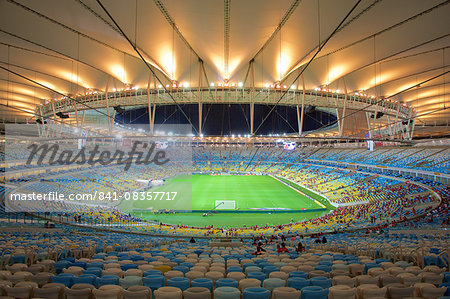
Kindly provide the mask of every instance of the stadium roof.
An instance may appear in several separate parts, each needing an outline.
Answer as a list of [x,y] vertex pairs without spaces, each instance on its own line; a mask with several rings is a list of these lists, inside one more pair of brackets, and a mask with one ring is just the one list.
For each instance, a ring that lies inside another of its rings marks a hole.
[[[124,0],[1,0],[0,5],[0,119],[7,121],[22,121],[33,117],[34,106],[57,96],[57,92],[67,95],[74,95],[92,90],[103,91],[112,87],[146,87],[150,76],[149,65],[163,84],[174,81],[183,86],[195,87],[199,85],[200,71],[202,86],[227,82],[250,86],[253,71],[255,87],[279,83],[301,88],[304,79],[305,88],[311,90],[318,87],[345,90],[349,93],[361,92],[379,97],[391,98],[416,107],[419,118],[416,126],[447,125],[450,119],[449,103],[450,25],[450,1],[436,0],[281,0],[276,1],[262,0],[171,0]],[[329,41],[318,51],[329,37]]]

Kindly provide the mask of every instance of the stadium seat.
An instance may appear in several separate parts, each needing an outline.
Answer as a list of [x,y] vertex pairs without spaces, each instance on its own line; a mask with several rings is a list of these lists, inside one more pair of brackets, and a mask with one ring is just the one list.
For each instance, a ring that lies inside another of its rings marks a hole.
[[243,290],[243,299],[269,299],[271,294],[272,293],[268,290],[264,288],[260,287],[249,287]]

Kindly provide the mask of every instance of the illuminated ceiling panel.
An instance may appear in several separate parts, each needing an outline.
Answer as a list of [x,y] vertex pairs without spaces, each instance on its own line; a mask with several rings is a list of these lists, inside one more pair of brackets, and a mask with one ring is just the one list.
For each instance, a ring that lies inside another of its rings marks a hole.
[[[135,1],[101,0],[102,4],[114,19],[110,18],[95,0],[62,1],[58,0],[11,0],[0,2],[0,68],[0,96],[0,104],[8,100],[10,105],[31,107],[45,98],[55,98],[58,92],[67,95],[83,93],[90,89],[103,91],[108,87],[121,88],[126,85],[146,87],[150,77],[149,64],[164,85],[173,80],[184,86],[197,87],[201,71],[204,85],[224,81],[226,61],[231,83],[243,82],[247,88],[250,84],[249,73],[250,62],[254,57],[254,73],[256,86],[262,87],[282,79],[284,84],[301,86],[301,82],[293,82],[309,60],[355,4],[357,0],[286,0],[278,1],[260,0],[230,1],[229,17],[225,12],[224,1],[196,0],[172,0]],[[394,99],[410,104],[428,113],[421,118],[425,123],[442,122],[448,114],[447,108],[434,114],[430,109],[441,106],[448,101],[450,75],[441,75],[450,69],[450,2],[442,0],[405,0],[387,1],[363,0],[351,14],[303,73],[306,89],[322,86],[344,90],[344,80],[349,93],[361,90],[384,97],[399,93]],[[0,120],[16,120],[17,115],[32,116],[23,112],[8,113],[13,108],[0,106]],[[230,25],[228,41],[225,35],[225,21]],[[5,69],[17,72],[26,79],[9,73]],[[113,22],[119,25],[129,40],[125,38]],[[144,63],[133,47],[134,45],[148,65]],[[226,42],[229,46],[228,58],[225,49]],[[199,67],[199,61],[203,61],[203,68]],[[404,90],[419,84],[411,90]]]

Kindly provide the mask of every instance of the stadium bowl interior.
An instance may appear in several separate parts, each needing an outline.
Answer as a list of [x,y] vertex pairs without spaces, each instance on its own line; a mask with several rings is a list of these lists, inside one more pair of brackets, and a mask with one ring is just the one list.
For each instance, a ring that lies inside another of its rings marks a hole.
[[448,99],[450,28],[450,0],[342,0],[150,1],[88,0],[0,1],[0,154],[1,158],[0,215],[0,298],[323,298],[450,298],[449,247],[450,152]]

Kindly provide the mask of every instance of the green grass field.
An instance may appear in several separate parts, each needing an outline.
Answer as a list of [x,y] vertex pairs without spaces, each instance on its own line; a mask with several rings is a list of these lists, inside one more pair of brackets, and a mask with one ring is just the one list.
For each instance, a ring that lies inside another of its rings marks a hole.
[[217,176],[209,175],[194,175],[192,178],[192,206],[193,210],[210,210],[214,208],[216,201],[225,200],[235,200],[238,210],[273,209],[282,209],[291,210],[312,209],[321,208],[318,204],[303,196],[291,188],[271,177],[266,175],[258,176],[230,175],[221,175]]
[[[177,190],[178,194],[177,202],[133,201],[122,201],[119,207],[123,212],[133,212],[137,216],[152,220],[173,224],[180,224],[196,226],[212,225],[226,227],[234,227],[248,225],[283,224],[288,223],[292,220],[299,221],[321,216],[331,207],[325,203],[321,197],[298,186],[294,189],[269,176],[220,175],[216,176],[210,175],[194,175],[192,176],[180,176],[167,181],[163,186],[151,189],[153,191],[172,192]],[[202,211],[208,211],[213,209],[217,200],[234,200],[239,211],[225,211],[206,217],[202,217]],[[194,213],[163,214],[155,215],[151,209],[186,210],[190,203]],[[289,213],[276,212],[276,210],[293,211]],[[304,194],[317,200],[313,201]]]

